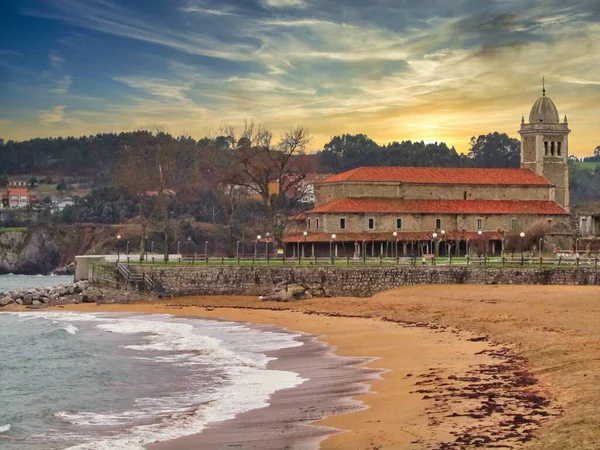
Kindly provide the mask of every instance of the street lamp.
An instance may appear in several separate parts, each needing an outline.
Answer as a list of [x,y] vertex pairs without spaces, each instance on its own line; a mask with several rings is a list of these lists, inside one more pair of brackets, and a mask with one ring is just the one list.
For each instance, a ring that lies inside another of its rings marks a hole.
[[153,248],[154,244],[154,241],[151,241],[151,254],[155,253],[154,252]]
[[540,237],[538,243],[538,248],[540,260],[542,257],[542,248],[543,238]]
[[269,260],[269,243],[270,233],[268,232],[266,233],[265,234],[265,256],[268,263]]
[[303,233],[304,240],[303,255],[304,256],[306,256],[307,252],[306,251],[306,244],[308,233],[309,232],[305,231]]
[[126,252],[128,256],[129,254],[129,241],[130,240],[126,241]]
[[484,253],[482,250],[482,234],[483,234],[481,230],[477,231],[479,243],[478,249],[480,254],[480,257],[482,253]]
[[236,258],[240,259],[239,258],[239,247],[240,241],[238,241],[240,240],[236,241]]
[[521,265],[525,264],[524,263],[524,242],[525,233],[523,232],[520,233],[521,243]]
[[180,247],[181,241],[178,241],[177,244],[177,254],[180,255]]
[[432,232],[432,250],[435,258],[436,255],[437,257],[437,248],[436,250],[437,244],[437,239],[438,235],[435,231],[433,234]]
[[208,247],[208,241],[205,241],[205,245],[204,247],[205,253],[204,251],[205,255],[205,261],[209,262],[208,261],[207,249]]
[[256,259],[258,255],[257,252],[257,247],[258,243],[262,238],[262,236],[260,234],[256,236],[255,248],[254,255],[255,259]]
[[330,247],[330,254],[331,264],[334,265],[335,263],[335,252],[334,248],[335,244],[336,234],[332,234],[331,236]]
[[120,234],[116,236],[117,240],[117,262],[121,261],[120,260],[120,244],[121,236]]
[[[445,241],[446,231],[442,229],[440,233],[441,235],[441,241],[445,243]],[[448,251],[446,251],[446,256],[449,256],[451,255],[448,255]],[[445,249],[447,250],[447,246],[445,245]],[[439,250],[438,253],[440,253]]]
[[394,248],[395,253],[395,257],[398,258],[398,234],[395,230],[392,234],[395,240],[395,250]]

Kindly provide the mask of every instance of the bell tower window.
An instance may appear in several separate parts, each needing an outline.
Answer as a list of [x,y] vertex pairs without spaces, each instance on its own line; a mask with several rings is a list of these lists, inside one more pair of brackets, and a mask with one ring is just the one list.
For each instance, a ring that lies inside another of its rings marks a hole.
[[548,156],[549,154],[548,140],[544,142],[545,156]]
[[551,143],[551,156],[554,156],[555,154],[555,143],[553,140]]
[[558,156],[562,156],[562,142],[557,142],[557,154]]

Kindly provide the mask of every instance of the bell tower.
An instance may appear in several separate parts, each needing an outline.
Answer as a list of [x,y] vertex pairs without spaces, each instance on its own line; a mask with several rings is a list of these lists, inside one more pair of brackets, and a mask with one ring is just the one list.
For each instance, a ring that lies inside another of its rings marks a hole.
[[568,136],[570,132],[566,115],[561,124],[558,111],[553,101],[546,95],[545,82],[543,81],[542,96],[536,100],[529,114],[529,123],[525,123],[523,116],[519,132],[521,136],[521,168],[527,168],[544,177],[554,186],[554,200],[568,211],[569,207],[569,180],[568,157]]

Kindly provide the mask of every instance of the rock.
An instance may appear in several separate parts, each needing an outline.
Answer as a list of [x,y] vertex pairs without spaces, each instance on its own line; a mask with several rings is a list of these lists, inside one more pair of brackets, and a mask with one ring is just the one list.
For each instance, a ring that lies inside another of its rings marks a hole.
[[14,302],[14,299],[11,297],[2,297],[4,298],[0,298],[0,307],[4,307]]
[[282,302],[289,302],[293,298],[291,294],[286,290],[281,290],[272,295],[265,298],[267,300]]
[[67,288],[60,288],[57,292],[60,297],[66,296],[69,293]]
[[50,298],[45,296],[41,298],[41,302],[47,304],[50,302]]
[[19,298],[20,299],[16,299],[15,302],[15,303],[19,305],[23,305],[23,300]]
[[103,297],[103,294],[100,290],[92,288],[87,288],[83,293],[81,300],[85,303],[91,303],[101,301]]
[[75,293],[75,286],[71,285],[72,286],[69,286],[67,290],[68,290],[68,294],[71,295]]
[[32,302],[33,303],[31,304],[35,306],[42,305],[42,302],[41,302],[37,300],[33,300]]
[[306,290],[303,286],[299,285],[291,285],[287,286],[286,291],[289,295],[295,299],[299,299],[303,297],[306,291]]
[[26,305],[31,305],[33,301],[32,295],[30,294],[28,294],[23,297],[23,304]]

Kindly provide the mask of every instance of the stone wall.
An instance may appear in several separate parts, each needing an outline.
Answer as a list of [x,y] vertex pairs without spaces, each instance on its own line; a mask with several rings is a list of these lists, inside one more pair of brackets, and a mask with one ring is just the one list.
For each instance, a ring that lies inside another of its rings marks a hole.
[[550,185],[471,185],[449,184],[429,184],[378,182],[342,182],[338,183],[319,183],[315,185],[315,207],[344,197],[366,197],[389,198],[418,199],[491,200],[555,200],[551,196]]
[[[571,267],[567,268],[516,268],[436,267],[303,267],[180,267],[145,267],[146,273],[151,274],[155,281],[157,290],[173,296],[212,295],[249,295],[254,296],[269,295],[277,285],[288,284],[299,284],[305,286],[314,296],[351,297],[367,297],[379,292],[406,285],[421,284],[515,284],[600,285],[600,269]],[[132,271],[139,270],[139,267],[132,266]]]
[[[553,225],[563,224],[568,227],[570,223],[570,216],[566,215],[493,214],[384,214],[362,213],[358,214],[328,213],[329,214],[310,215],[311,218],[320,218],[320,232],[331,233],[360,233],[372,231],[378,233],[387,232],[391,235],[393,231],[406,232],[413,232],[432,231],[436,230],[436,220],[441,219],[441,227],[437,230],[443,229],[447,231],[458,232],[465,230],[478,230],[478,219],[482,220],[483,231],[496,231],[501,229],[505,230],[520,231],[541,220],[549,221]],[[374,230],[368,230],[368,218],[374,218]],[[340,218],[345,218],[345,230],[340,228]],[[397,219],[401,219],[401,229],[397,228]],[[516,230],[512,228],[513,220],[516,220]]]

